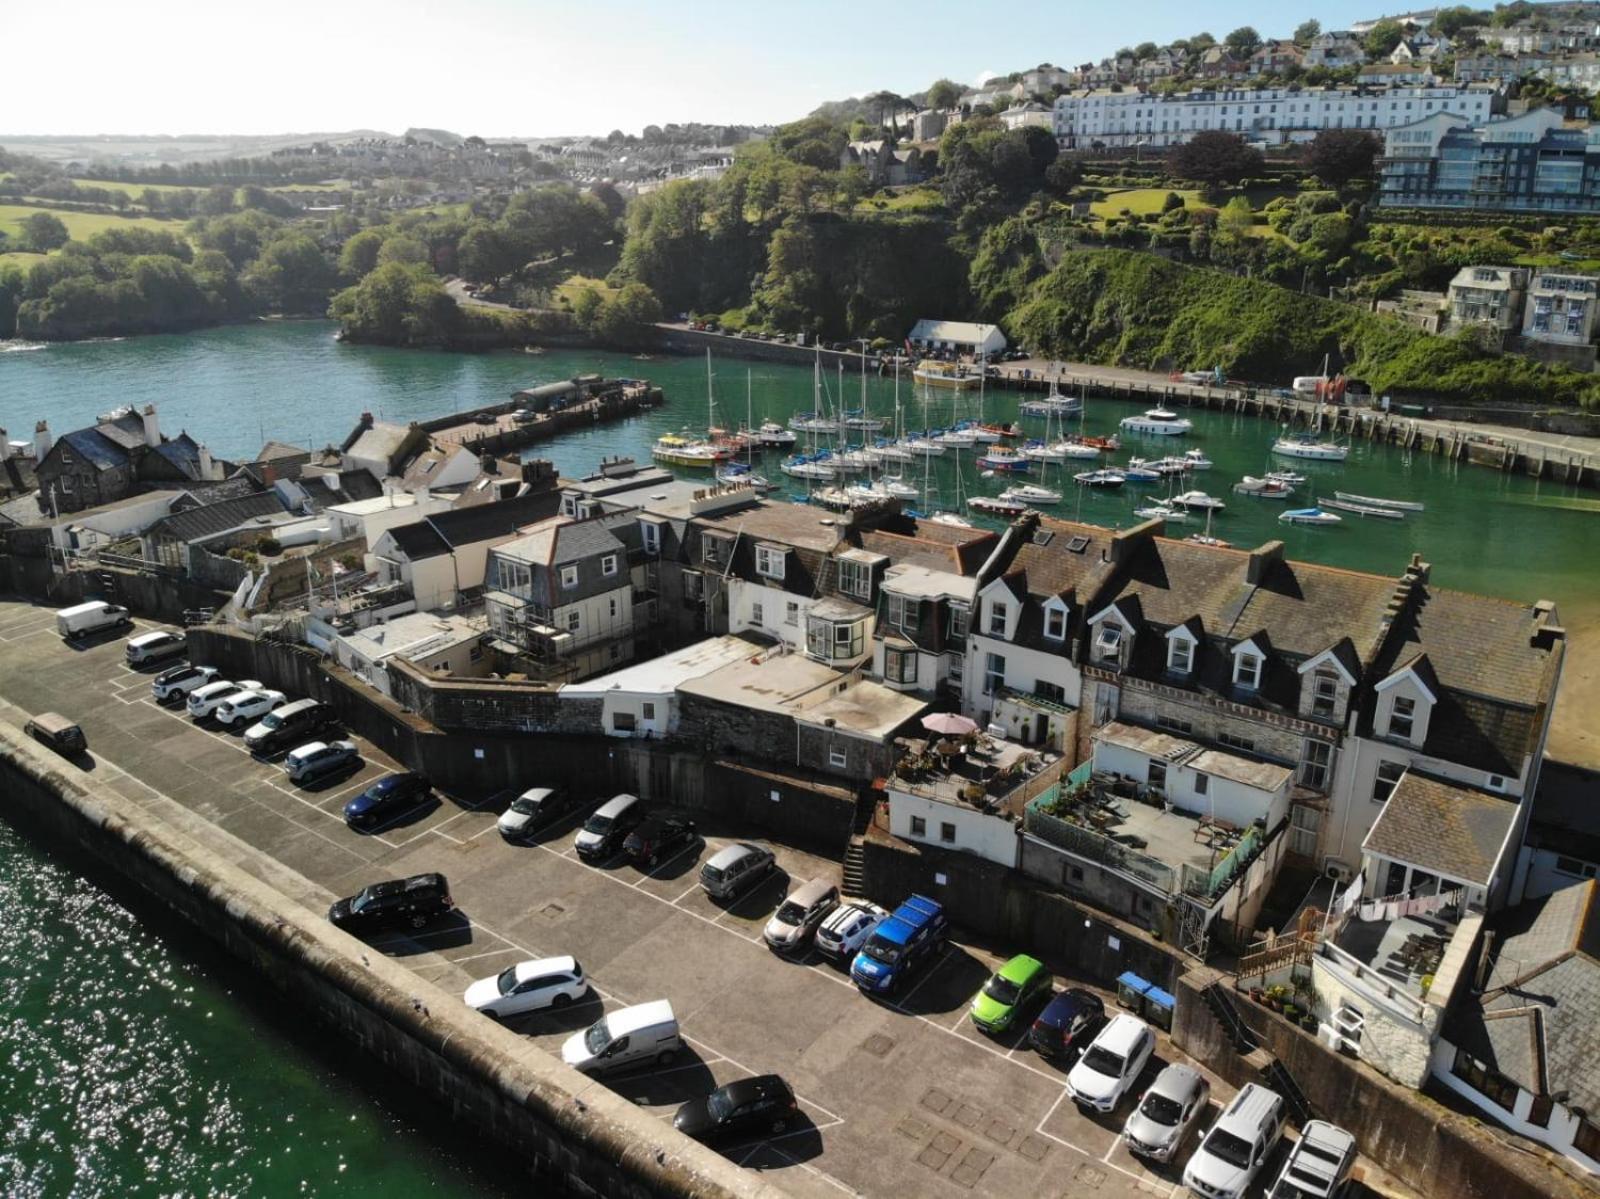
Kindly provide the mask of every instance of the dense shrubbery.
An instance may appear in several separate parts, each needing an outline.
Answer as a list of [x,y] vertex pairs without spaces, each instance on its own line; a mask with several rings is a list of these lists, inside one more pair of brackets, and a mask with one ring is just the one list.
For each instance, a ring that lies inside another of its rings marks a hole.
[[1009,316],[1008,330],[1035,351],[1087,361],[1164,369],[1201,369],[1219,366],[1231,376],[1281,382],[1300,365],[1309,369],[1329,354],[1332,366],[1368,383],[1376,394],[1423,394],[1471,402],[1522,401],[1600,404],[1600,380],[1567,369],[1542,366],[1524,358],[1492,356],[1467,339],[1434,337],[1352,306],[1300,295],[1274,286],[1209,269],[1184,266],[1151,255],[1099,249],[1068,255]]

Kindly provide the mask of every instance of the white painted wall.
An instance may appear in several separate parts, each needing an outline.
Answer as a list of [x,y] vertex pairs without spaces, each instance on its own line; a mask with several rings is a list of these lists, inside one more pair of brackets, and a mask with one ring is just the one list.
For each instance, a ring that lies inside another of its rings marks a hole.
[[1567,856],[1548,849],[1523,847],[1519,869],[1524,879],[1521,899],[1528,900],[1542,897],[1569,886],[1580,885],[1590,877],[1600,874],[1600,863],[1584,863],[1590,868],[1591,874],[1577,875],[1562,870],[1557,867],[1558,858]]
[[[807,614],[813,601],[808,597],[791,593],[781,589],[730,576],[728,580],[729,633],[757,630],[781,639],[792,648],[803,653],[805,648]],[[798,604],[794,623],[787,622],[787,608],[790,603]],[[758,603],[762,609],[762,623],[756,626],[753,619],[754,608]]]
[[[913,795],[891,789],[889,795],[891,834],[906,840],[969,853],[1011,868],[1018,865],[1020,847],[1017,826],[999,817],[987,815],[971,808]],[[923,818],[926,829],[925,835],[919,836],[912,832],[913,817]],[[951,824],[955,826],[954,841],[945,841],[940,833],[943,824]]]
[[981,635],[970,635],[964,681],[964,705],[967,713],[982,724],[986,723],[994,708],[994,697],[984,694],[988,654],[997,654],[1005,659],[1004,686],[1025,692],[1033,692],[1039,682],[1049,683],[1062,688],[1066,705],[1077,707],[1081,701],[1081,673],[1067,657],[1013,644],[997,638]]
[[1486,1097],[1451,1072],[1457,1048],[1442,1037],[1434,1047],[1431,1062],[1432,1076],[1440,1083],[1478,1108],[1495,1122],[1524,1137],[1547,1145],[1590,1172],[1600,1173],[1600,1163],[1573,1148],[1572,1141],[1578,1129],[1579,1118],[1561,1104],[1554,1105],[1547,1127],[1538,1127],[1526,1121],[1534,1098],[1531,1093],[1519,1087],[1513,1109],[1509,1111]]
[[[621,737],[663,737],[676,729],[678,715],[675,692],[638,692],[608,691],[603,698],[602,731],[607,735]],[[614,717],[618,712],[634,716],[636,728],[632,731],[617,730]],[[654,716],[646,719],[644,708],[646,704],[652,705]]]
[[631,587],[625,583],[622,587],[553,609],[551,626],[558,631],[568,631],[569,613],[579,613],[579,628],[571,631],[574,642],[580,645],[622,636],[632,630],[633,622]]

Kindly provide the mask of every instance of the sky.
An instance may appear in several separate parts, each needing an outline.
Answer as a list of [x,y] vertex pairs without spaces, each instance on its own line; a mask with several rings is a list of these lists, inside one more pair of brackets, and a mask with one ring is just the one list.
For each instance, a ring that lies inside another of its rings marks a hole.
[[1254,26],[1264,37],[1287,36],[1308,16],[1328,27],[1404,9],[1382,1],[1313,0],[1307,9],[1267,0],[1148,0],[1134,7],[1074,0],[1012,0],[1003,4],[926,0],[912,5],[818,0],[792,6],[765,0],[567,0],[280,0],[263,6],[212,0],[67,0],[63,5],[15,3],[1,23],[5,84],[0,100],[0,134],[252,134],[430,127],[489,137],[597,134],[672,122],[775,123],[802,117],[821,102],[879,90],[919,92],[940,76],[971,84],[987,74],[1097,60],[1121,46]]

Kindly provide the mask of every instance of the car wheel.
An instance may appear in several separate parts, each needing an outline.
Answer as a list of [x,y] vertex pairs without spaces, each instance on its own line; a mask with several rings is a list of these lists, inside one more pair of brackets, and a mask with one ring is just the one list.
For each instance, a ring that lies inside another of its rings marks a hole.
[[498,1024],[502,1022],[502,1016],[498,1012],[491,1009],[482,1009],[483,1014],[491,1022]]
[[657,1055],[657,1063],[662,1066],[670,1065],[676,1057],[676,1051],[669,1049],[663,1051]]
[[775,1133],[782,1133],[786,1130],[788,1123],[786,1119],[780,1119],[773,1122],[771,1126],[771,1131]]
[[556,1009],[562,1009],[568,1007],[573,1001],[571,995],[563,992],[556,995],[552,1001],[552,1007]]
[[413,928],[421,928],[426,925],[427,921],[425,916],[419,914],[412,917],[410,923]]

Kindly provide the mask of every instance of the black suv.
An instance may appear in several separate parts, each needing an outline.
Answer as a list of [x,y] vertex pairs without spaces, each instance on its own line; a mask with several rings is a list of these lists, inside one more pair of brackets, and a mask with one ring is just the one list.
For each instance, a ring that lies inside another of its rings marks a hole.
[[400,926],[419,928],[452,910],[454,906],[445,876],[439,873],[426,873],[403,879],[379,882],[370,885],[351,897],[338,900],[329,909],[328,918],[334,926],[354,934],[362,934]]
[[338,737],[343,732],[343,725],[332,707],[320,701],[306,699],[293,702],[269,713],[245,732],[244,743],[251,752],[267,757],[308,742]]
[[660,815],[651,817],[628,835],[624,843],[624,850],[633,864],[653,867],[664,858],[671,857],[672,853],[695,842],[697,838],[696,827],[692,821],[679,816]]

